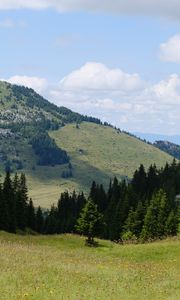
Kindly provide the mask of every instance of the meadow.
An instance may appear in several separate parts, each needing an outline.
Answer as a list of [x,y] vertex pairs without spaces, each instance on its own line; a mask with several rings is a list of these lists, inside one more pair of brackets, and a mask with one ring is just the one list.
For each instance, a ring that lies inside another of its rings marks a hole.
[[100,240],[98,248],[91,248],[84,246],[84,238],[74,235],[36,236],[19,236],[0,232],[0,288],[1,294],[0,299],[5,300],[33,299],[36,300],[61,300],[100,299],[125,300],[136,299],[159,300],[163,299],[174,300],[180,299],[180,243],[179,238],[169,239],[148,244],[136,245],[119,245],[108,241]]
[[[37,158],[32,149],[31,145],[28,144],[26,140],[6,139],[3,140],[3,148],[6,153],[10,153],[9,155],[12,161],[14,158],[14,147],[18,150],[19,156],[23,164],[23,169],[18,171],[26,174],[29,193],[33,200],[36,206],[40,205],[45,208],[49,207],[54,203],[56,203],[61,193],[67,190],[71,192],[75,189],[77,191],[82,191],[88,193],[93,180],[104,185],[106,189],[109,184],[109,180],[115,176],[120,179],[126,176],[131,177],[136,169],[143,163],[146,168],[155,163],[159,167],[164,166],[167,161],[172,162],[172,157],[156,148],[126,134],[120,132],[110,127],[86,122],[82,122],[77,130],[76,124],[69,124],[59,130],[49,132],[49,135],[54,139],[58,146],[67,152],[71,159],[73,177],[67,178],[62,178],[62,172],[68,170],[68,165],[44,166],[39,166],[36,164]],[[4,165],[0,162],[0,175],[3,175]]]

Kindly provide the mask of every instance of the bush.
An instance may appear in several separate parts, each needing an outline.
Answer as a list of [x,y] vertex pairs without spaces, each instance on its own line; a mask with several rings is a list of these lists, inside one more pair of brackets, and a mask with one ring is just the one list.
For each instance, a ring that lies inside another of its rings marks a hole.
[[122,236],[122,241],[124,242],[128,242],[133,243],[137,242],[138,239],[137,238],[135,234],[134,235],[131,231],[127,231],[123,233]]

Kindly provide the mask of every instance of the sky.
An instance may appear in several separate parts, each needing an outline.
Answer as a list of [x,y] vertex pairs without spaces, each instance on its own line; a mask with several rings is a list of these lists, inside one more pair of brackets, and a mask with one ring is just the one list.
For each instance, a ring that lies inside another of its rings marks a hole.
[[171,135],[180,134],[180,0],[145,0],[105,0],[101,1],[85,0],[0,0],[0,79],[13,83],[31,87],[50,101],[60,106],[64,106],[81,113],[97,117],[127,131]]

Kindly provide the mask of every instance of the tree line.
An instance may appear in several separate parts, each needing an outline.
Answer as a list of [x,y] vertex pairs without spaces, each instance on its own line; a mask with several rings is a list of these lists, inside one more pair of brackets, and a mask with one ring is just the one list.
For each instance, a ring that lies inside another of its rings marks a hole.
[[75,191],[72,195],[67,192],[61,194],[57,207],[53,206],[50,211],[48,218],[51,225],[51,233],[66,233],[70,232],[77,233],[82,233],[88,236],[90,240],[95,236],[115,241],[132,240],[150,240],[167,236],[176,235],[178,230],[179,214],[178,202],[176,201],[176,197],[180,192],[180,164],[174,160],[171,165],[167,163],[165,167],[159,170],[157,169],[156,165],[151,165],[146,172],[142,164],[135,172],[131,181],[123,180],[119,181],[115,178],[111,181],[106,191],[103,186],[93,182],[87,199],[83,196],[77,210],[75,203],[77,203]]
[[0,186],[0,229],[11,233],[15,233],[19,231],[25,232],[27,230],[30,232],[35,231],[40,232],[40,228],[42,228],[44,221],[44,217],[41,208],[39,207],[35,210],[32,199],[28,199],[28,191],[26,183],[26,178],[24,174],[21,174],[19,177],[16,173],[13,179],[12,179],[9,172],[7,172],[4,181]]
[[28,228],[34,231],[42,234],[69,233],[81,233],[87,236],[90,244],[95,236],[115,241],[133,240],[137,241],[139,240],[144,241],[176,235],[178,231],[179,217],[179,208],[176,199],[176,195],[180,194],[180,164],[174,160],[172,164],[168,164],[163,168],[157,169],[156,165],[151,165],[147,171],[142,164],[134,174],[132,180],[119,180],[115,177],[109,184],[108,189],[104,189],[103,185],[93,182],[87,199],[84,194],[75,192],[71,193],[67,191],[61,194],[60,198],[56,206],[54,204],[49,211],[44,211],[39,207],[35,209],[32,200],[28,198],[28,193],[25,175],[16,176],[12,179],[8,172],[0,189],[0,230],[4,230],[15,233],[18,229],[24,231]]

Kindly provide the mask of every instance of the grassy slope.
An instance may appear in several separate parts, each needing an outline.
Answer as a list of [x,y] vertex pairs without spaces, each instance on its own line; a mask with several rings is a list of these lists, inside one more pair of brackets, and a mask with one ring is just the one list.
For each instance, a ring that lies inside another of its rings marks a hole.
[[[163,166],[168,161],[172,161],[172,158],[159,150],[125,134],[118,134],[117,131],[111,128],[90,123],[84,123],[80,124],[80,129],[76,129],[74,124],[68,125],[57,131],[50,132],[50,134],[56,141],[59,146],[67,151],[70,156],[73,167],[73,178],[63,179],[61,176],[63,170],[67,169],[67,165],[51,167],[44,167],[36,166],[36,157],[31,147],[27,142],[14,139],[5,139],[0,142],[3,146],[4,151],[12,154],[9,158],[13,159],[13,149],[16,148],[19,152],[19,157],[23,163],[24,168],[23,171],[27,174],[28,182],[28,186],[30,189],[30,195],[33,199],[36,205],[40,205],[43,207],[48,207],[54,202],[56,203],[61,192],[67,189],[71,191],[74,189],[78,190],[88,192],[91,184],[94,179],[98,182],[107,186],[110,178],[114,177],[115,175],[119,178],[124,175],[131,176],[136,168],[142,163],[147,167],[154,162],[159,166]],[[0,174],[3,174],[4,165],[0,164]],[[82,148],[83,154],[79,153]],[[35,170],[32,169],[34,165]]]
[[101,246],[95,249],[85,247],[83,239],[76,236],[66,235],[45,237],[41,236],[34,237],[28,236],[23,237],[2,233],[0,233],[0,282],[1,300],[8,300],[30,299],[39,300],[53,300],[68,299],[72,300],[85,299],[111,299],[156,300],[166,299],[171,300],[180,299],[180,283],[179,279],[180,267],[180,244],[178,239],[159,242],[141,245],[116,245],[107,241],[100,241]]
[[[139,166],[142,162],[147,167],[151,164],[156,163],[158,167],[164,166],[167,161],[171,162],[173,158],[168,155],[153,147],[123,133],[118,134],[116,130],[109,127],[101,126],[96,124],[83,122],[80,126],[80,129],[76,129],[75,123],[68,125],[57,131],[50,132],[50,136],[54,138],[56,142],[59,146],[67,151],[70,156],[73,167],[73,178],[65,179],[61,179],[62,170],[67,166],[45,167],[36,167],[36,171],[27,171],[28,175],[28,181],[30,188],[30,193],[36,204],[40,204],[45,207],[46,207],[54,201],[56,202],[61,192],[67,189],[72,191],[74,189],[88,191],[93,180],[94,180],[107,186],[111,177],[112,179],[115,175],[119,178],[124,175],[130,176],[131,177],[133,173]],[[83,149],[83,154],[78,150]]]
[[[82,186],[88,189],[93,179],[100,183],[104,183],[106,186],[109,181],[109,178],[115,176],[120,177],[125,175],[131,177],[134,172],[139,166],[142,163],[148,168],[150,164],[156,163],[158,167],[164,166],[167,161],[171,162],[173,158],[155,148],[140,141],[124,133],[118,134],[116,130],[109,127],[101,126],[91,123],[84,122],[80,125],[80,129],[76,129],[76,125],[72,124],[68,125],[61,129],[50,133],[51,137],[55,139],[56,143],[68,152],[71,158],[72,164],[74,168],[73,172],[76,179],[68,180],[71,185],[75,180],[81,190]],[[82,149],[83,153],[78,150]]]

